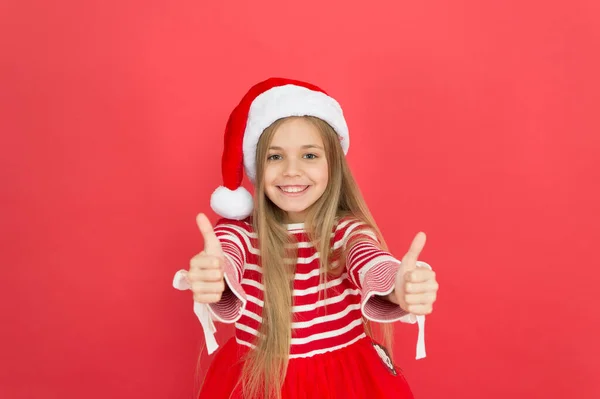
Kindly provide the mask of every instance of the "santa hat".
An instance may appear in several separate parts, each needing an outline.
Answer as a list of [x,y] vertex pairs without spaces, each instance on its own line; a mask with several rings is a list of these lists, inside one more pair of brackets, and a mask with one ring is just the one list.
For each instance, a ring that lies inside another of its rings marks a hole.
[[256,175],[255,155],[259,139],[264,130],[279,119],[294,116],[314,116],[328,123],[340,137],[340,142],[345,155],[349,147],[348,128],[339,103],[320,88],[309,83],[283,78],[271,78],[253,86],[232,112],[226,125],[222,166],[223,185],[216,189],[211,196],[211,208],[220,216],[231,219],[241,220],[251,215],[253,208],[253,200],[249,192],[241,186],[244,168],[250,181],[254,183]]

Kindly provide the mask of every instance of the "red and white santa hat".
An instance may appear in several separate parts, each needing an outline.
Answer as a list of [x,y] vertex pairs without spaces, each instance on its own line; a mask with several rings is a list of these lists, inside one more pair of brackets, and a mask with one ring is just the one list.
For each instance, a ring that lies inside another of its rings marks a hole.
[[250,181],[254,183],[256,175],[255,155],[259,139],[264,130],[280,118],[295,116],[314,116],[328,123],[338,133],[343,151],[347,153],[349,146],[349,137],[348,128],[341,108],[338,102],[317,86],[305,82],[282,78],[270,78],[253,86],[230,115],[226,128],[222,166],[223,185],[216,189],[211,196],[211,208],[220,216],[231,219],[241,220],[251,215],[253,208],[253,200],[249,192],[241,186],[244,168]]

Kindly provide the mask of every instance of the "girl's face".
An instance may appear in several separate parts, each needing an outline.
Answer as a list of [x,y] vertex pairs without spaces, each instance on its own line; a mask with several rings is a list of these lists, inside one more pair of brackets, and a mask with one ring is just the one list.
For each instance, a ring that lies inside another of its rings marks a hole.
[[297,223],[304,222],[307,211],[321,196],[324,192],[328,182],[328,166],[323,141],[317,128],[308,121],[302,118],[293,118],[285,121],[278,127],[268,148],[264,174],[264,186],[266,195],[274,204],[287,213],[287,223]]

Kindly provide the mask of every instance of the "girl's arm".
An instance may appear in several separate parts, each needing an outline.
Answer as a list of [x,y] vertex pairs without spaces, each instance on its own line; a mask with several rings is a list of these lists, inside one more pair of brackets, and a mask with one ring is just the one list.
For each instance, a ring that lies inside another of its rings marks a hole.
[[224,278],[226,287],[219,301],[215,303],[209,304],[210,311],[215,320],[225,323],[233,323],[239,320],[246,305],[247,301],[246,294],[241,285],[241,281],[246,261],[246,252],[249,245],[249,227],[245,222],[241,222],[230,220],[220,219],[214,229],[215,234],[220,241],[224,257],[223,266]]
[[[349,278],[361,291],[361,312],[369,320],[382,323],[398,321],[412,324],[418,323],[418,335],[416,349],[416,360],[426,357],[424,329],[425,315],[416,315],[408,312],[400,306],[390,297],[394,292],[397,275],[402,267],[401,262],[396,259],[389,253],[381,249],[376,235],[368,226],[364,225],[349,234],[344,234],[343,253],[345,257]],[[417,261],[415,266],[431,268],[427,263]]]
[[[362,296],[361,303],[361,309],[364,316],[369,320],[383,323],[388,322],[400,321],[410,323],[416,322],[416,317],[400,306],[394,294],[396,278],[401,267],[401,262],[388,252],[381,249],[379,242],[374,232],[365,225],[356,228],[354,232],[350,233],[346,239],[343,246],[349,278],[361,291]],[[417,262],[417,266],[431,268],[428,264],[421,262]]]

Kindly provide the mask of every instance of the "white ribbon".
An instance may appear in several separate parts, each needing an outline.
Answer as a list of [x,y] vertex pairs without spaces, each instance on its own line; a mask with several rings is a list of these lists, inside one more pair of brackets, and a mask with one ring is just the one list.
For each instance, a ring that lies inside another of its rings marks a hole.
[[418,360],[426,357],[425,342],[425,316],[421,315],[416,316],[418,327],[418,334],[416,354],[416,359]]
[[[426,357],[425,342],[425,315],[420,315],[415,317],[418,325],[418,334],[416,356],[416,360],[421,359]],[[416,262],[417,267],[425,267],[432,271],[432,267],[428,263],[421,261]]]
[[[200,322],[203,330],[208,353],[210,355],[218,348],[218,344],[215,338],[216,328],[212,319],[208,305],[199,303],[194,301],[193,309]],[[187,290],[192,288],[186,278],[187,274],[187,270],[180,270],[175,274],[173,282],[173,287],[179,290]]]

